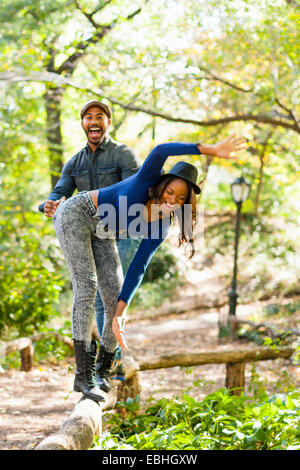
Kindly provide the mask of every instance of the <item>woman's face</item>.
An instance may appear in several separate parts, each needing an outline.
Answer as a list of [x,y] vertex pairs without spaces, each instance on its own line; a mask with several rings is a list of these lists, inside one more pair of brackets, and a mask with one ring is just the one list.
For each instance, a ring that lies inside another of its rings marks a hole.
[[174,178],[166,187],[159,202],[161,211],[169,213],[183,206],[187,199],[189,193],[189,189],[187,183],[183,179],[179,178]]

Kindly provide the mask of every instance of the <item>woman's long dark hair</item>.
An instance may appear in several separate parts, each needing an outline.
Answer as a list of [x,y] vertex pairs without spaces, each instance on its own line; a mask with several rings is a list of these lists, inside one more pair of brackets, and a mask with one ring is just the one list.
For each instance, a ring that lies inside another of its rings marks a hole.
[[[191,251],[190,258],[195,254],[194,243],[194,233],[197,221],[196,214],[196,198],[195,193],[191,184],[185,180],[183,180],[187,183],[189,191],[188,195],[184,204],[181,208],[171,213],[172,223],[176,217],[177,218],[180,226],[180,232],[178,238],[179,246],[184,245]],[[171,181],[179,177],[172,174],[164,174],[159,179],[156,185],[152,186],[149,190],[149,198],[153,200],[157,204],[159,203],[166,188]],[[186,217],[185,210],[191,210],[191,217]],[[185,222],[188,218],[189,222],[185,228]]]

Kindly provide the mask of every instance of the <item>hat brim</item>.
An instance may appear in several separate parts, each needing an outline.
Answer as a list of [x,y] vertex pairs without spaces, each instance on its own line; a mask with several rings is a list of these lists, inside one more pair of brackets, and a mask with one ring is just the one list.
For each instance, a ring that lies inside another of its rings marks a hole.
[[182,179],[191,185],[196,195],[201,193],[201,191],[200,187],[193,182],[184,177],[179,174],[178,174],[175,172],[174,172],[171,171],[166,174],[171,174],[178,177]]
[[191,183],[193,187],[194,191],[196,194],[200,194],[201,192],[201,190],[199,186],[193,183]]

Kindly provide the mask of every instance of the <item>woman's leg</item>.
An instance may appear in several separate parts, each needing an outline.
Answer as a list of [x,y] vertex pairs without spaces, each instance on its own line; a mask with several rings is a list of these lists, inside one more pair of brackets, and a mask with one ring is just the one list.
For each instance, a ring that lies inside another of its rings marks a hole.
[[54,226],[70,272],[74,294],[72,310],[72,328],[76,366],[74,386],[75,391],[82,392],[85,397],[97,401],[105,401],[96,382],[94,367],[96,352],[94,343],[91,339],[91,331],[97,285],[95,264],[91,242],[92,234],[95,229],[95,223],[94,216],[95,210],[87,194],[79,194],[69,199],[60,206],[53,220]]
[[117,248],[116,242],[114,238],[101,239],[94,237],[92,239],[92,246],[96,267],[99,289],[104,306],[105,311],[103,328],[101,338],[101,345],[109,352],[114,352],[118,343],[112,330],[112,320],[116,312],[118,297],[122,287],[123,281],[123,273]]
[[74,293],[72,309],[72,331],[74,340],[84,341],[88,347],[90,346],[92,324],[94,312],[94,305],[97,287],[97,280],[95,264],[91,241],[94,228],[94,221],[92,216],[85,208],[85,200],[78,195],[64,202],[63,206],[54,221],[54,225],[70,274]]

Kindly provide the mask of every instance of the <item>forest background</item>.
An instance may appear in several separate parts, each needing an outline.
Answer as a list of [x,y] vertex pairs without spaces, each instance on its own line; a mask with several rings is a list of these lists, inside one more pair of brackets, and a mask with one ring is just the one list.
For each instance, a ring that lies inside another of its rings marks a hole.
[[188,283],[204,268],[222,267],[221,278],[229,287],[233,263],[235,206],[229,186],[241,173],[251,184],[250,198],[244,203],[239,260],[239,293],[244,302],[275,296],[280,298],[299,295],[299,234],[299,86],[300,28],[298,1],[290,0],[227,0],[105,0],[101,1],[69,0],[0,0],[1,37],[0,106],[1,120],[0,161],[0,225],[0,330],[3,341],[29,335],[41,330],[54,321],[68,326],[72,295],[69,276],[50,220],[38,212],[38,205],[45,200],[58,178],[64,163],[85,145],[86,140],[80,124],[79,112],[84,102],[93,99],[103,100],[113,108],[112,137],[130,146],[143,161],[150,149],[159,143],[169,141],[187,141],[213,143],[234,133],[248,138],[249,146],[237,162],[206,158],[194,161],[192,157],[184,157],[198,167],[200,179],[204,178],[200,200],[205,222],[203,249],[192,265],[184,260],[171,242],[157,254],[131,308],[132,311],[159,306],[164,301],[170,302],[181,284]]

